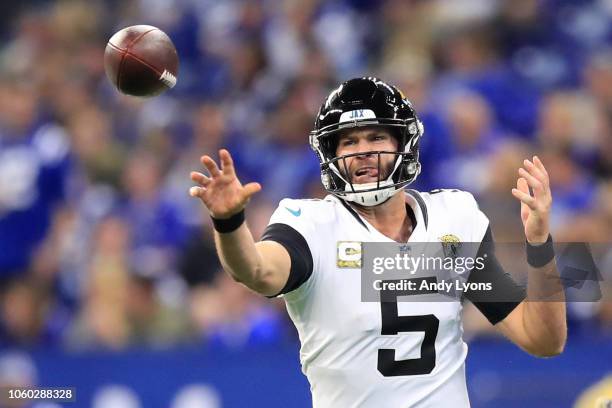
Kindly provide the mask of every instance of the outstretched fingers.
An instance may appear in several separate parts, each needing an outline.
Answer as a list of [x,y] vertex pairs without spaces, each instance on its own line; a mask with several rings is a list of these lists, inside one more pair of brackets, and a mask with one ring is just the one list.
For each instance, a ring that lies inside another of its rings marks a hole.
[[189,193],[191,197],[197,197],[201,198],[206,191],[206,187],[210,184],[212,180],[208,177],[201,173],[193,171],[190,175],[191,180],[199,184],[199,186],[194,186],[190,188]]
[[548,179],[549,176],[547,171],[544,165],[537,155],[533,157],[533,162],[538,168],[546,177]]
[[219,155],[221,164],[221,169],[224,175],[235,176],[235,172],[233,160],[228,150],[224,149],[220,149],[219,151]]
[[542,182],[531,173],[523,168],[519,168],[518,172],[521,177],[524,178],[529,186],[533,191],[535,196],[539,195],[543,192],[545,187]]
[[212,178],[220,177],[221,173],[216,163],[210,156],[206,155],[205,155],[200,158],[201,162],[206,168],[209,172]]
[[521,177],[517,181],[517,187],[512,189],[513,196],[520,200],[523,204],[527,205],[530,209],[535,210],[536,208],[536,201],[534,197],[529,193],[528,181]]
[[547,173],[540,160],[536,160],[537,156],[533,156],[533,162],[528,160],[524,160],[525,169],[542,184],[543,189],[546,190],[549,185],[549,178]]
[[202,187],[194,186],[189,189],[189,194],[191,197],[195,197],[202,198],[205,192],[206,192],[206,188]]
[[194,171],[190,173],[190,177],[192,181],[198,183],[200,186],[205,187],[212,181],[211,178],[208,177],[202,173]]

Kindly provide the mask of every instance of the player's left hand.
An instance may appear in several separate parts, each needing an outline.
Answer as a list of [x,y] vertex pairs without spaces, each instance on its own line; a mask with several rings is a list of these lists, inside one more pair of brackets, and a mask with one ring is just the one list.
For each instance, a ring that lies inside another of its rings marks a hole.
[[[527,241],[532,244],[537,244],[546,242],[549,234],[549,218],[552,201],[552,196],[549,183],[549,176],[543,164],[537,156],[534,156],[532,161],[525,159],[523,163],[524,167],[519,168],[518,173],[517,188],[512,189],[512,195],[521,201],[521,218],[524,226],[525,234]],[[533,193],[530,193],[530,188]]]

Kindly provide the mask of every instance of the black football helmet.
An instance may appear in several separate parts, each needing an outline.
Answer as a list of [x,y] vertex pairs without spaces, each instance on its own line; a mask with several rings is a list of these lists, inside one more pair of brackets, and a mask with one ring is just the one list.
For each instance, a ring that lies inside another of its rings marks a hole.
[[[316,152],[320,162],[322,183],[326,190],[342,199],[366,206],[373,206],[383,203],[394,194],[415,180],[420,172],[418,145],[420,137],[424,134],[423,126],[410,103],[397,88],[375,77],[365,77],[348,80],[331,92],[321,107],[317,116],[314,129],[310,134],[310,146]],[[398,139],[398,152],[379,151],[363,152],[336,157],[336,150],[339,132],[346,129],[367,126],[383,126],[390,129],[392,134]],[[376,154],[378,162],[378,181],[356,185],[351,181],[346,163],[346,158],[366,154]],[[389,176],[380,171],[381,154],[392,154],[397,156]]]

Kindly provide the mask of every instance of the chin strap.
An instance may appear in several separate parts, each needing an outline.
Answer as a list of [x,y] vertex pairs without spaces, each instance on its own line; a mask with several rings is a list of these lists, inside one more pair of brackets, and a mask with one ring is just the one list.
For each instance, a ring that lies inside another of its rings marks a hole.
[[[350,201],[363,206],[375,206],[383,203],[396,193],[401,190],[393,187],[394,182],[387,180],[379,183],[375,182],[359,184],[353,184],[354,192],[348,184],[345,188],[347,194],[341,197],[341,198],[347,201]],[[373,191],[360,192],[360,190],[369,190],[374,188],[378,185],[380,189]]]

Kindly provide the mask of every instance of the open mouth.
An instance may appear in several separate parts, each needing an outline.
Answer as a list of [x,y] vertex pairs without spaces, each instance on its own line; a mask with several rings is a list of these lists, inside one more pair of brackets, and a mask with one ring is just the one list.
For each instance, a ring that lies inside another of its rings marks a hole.
[[356,176],[371,175],[377,175],[378,172],[376,168],[372,167],[365,167],[358,169],[355,173]]
[[358,182],[362,181],[360,182],[367,181],[365,180],[371,181],[371,179],[377,180],[378,178],[378,169],[375,167],[363,167],[358,169],[357,169],[354,174],[355,181]]

